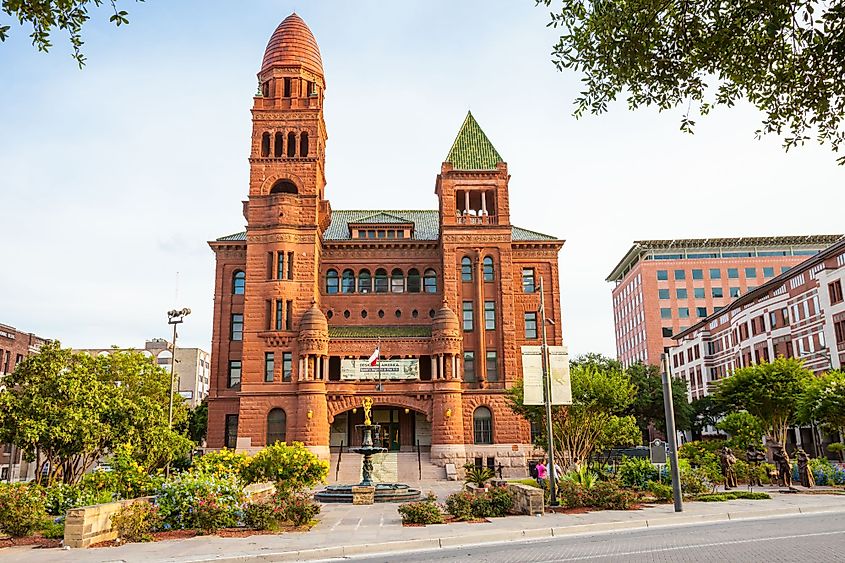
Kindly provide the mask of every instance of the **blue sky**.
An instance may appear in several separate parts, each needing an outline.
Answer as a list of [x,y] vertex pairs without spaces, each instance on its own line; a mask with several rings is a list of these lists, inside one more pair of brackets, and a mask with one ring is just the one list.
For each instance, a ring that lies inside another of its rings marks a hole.
[[630,111],[620,102],[606,115],[575,120],[570,114],[580,85],[578,75],[558,72],[549,60],[556,33],[547,27],[548,12],[531,1],[314,1],[252,0],[248,2],[149,0],[145,3],[123,2],[131,23],[118,29],[107,23],[108,11],[96,11],[84,31],[87,67],[78,71],[64,37],[56,33],[50,54],[37,53],[28,43],[28,30],[12,26],[12,38],[0,46],[0,225],[6,237],[0,269],[0,321],[78,347],[143,345],[144,339],[168,335],[165,310],[188,305],[194,311],[180,330],[181,344],[210,348],[214,263],[206,241],[244,228],[239,206],[247,192],[250,107],[265,44],[278,23],[294,10],[307,21],[320,46],[326,74],[327,194],[334,208],[435,208],[434,179],[468,108],[509,164],[512,222],[568,240],[560,258],[565,339],[573,353],[598,352],[615,355],[609,285],[603,280],[635,239],[843,232],[844,172],[827,149],[810,146],[784,155],[777,138],[753,139],[760,115],[744,105],[701,119],[695,136],[680,133],[678,112]]

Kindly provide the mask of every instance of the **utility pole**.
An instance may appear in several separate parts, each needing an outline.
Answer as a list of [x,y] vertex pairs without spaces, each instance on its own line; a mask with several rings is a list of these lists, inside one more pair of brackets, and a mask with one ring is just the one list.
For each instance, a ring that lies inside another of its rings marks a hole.
[[[174,403],[173,405],[175,367],[176,357],[177,325],[182,323],[185,317],[191,313],[190,308],[184,308],[180,310],[172,310],[167,312],[168,318],[168,323],[173,326],[171,357],[170,380],[168,418],[168,429],[172,428],[173,413]],[[167,478],[170,474],[170,460],[164,470]]]
[[676,430],[674,413],[669,358],[668,353],[662,353],[662,381],[667,434],[667,438],[669,449],[674,505],[675,512],[683,512],[682,499],[682,493],[680,479],[680,473],[678,465],[677,435]]
[[544,392],[544,402],[548,443],[547,447],[548,459],[548,469],[550,489],[550,506],[557,506],[555,461],[552,414],[551,406],[552,398],[551,394],[552,390],[548,352],[548,348],[546,332],[546,321],[543,277],[540,275],[540,302],[542,333],[542,344],[541,349]]

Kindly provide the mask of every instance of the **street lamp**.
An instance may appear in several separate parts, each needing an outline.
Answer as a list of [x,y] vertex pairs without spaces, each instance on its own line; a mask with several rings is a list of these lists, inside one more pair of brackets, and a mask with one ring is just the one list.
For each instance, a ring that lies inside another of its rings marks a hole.
[[557,506],[556,478],[558,478],[555,468],[555,458],[553,430],[552,410],[551,406],[552,400],[551,394],[552,390],[546,331],[546,323],[555,324],[552,320],[546,318],[545,309],[544,288],[543,277],[540,275],[540,306],[542,329],[542,341],[541,348],[545,412],[548,444],[547,442],[548,465],[547,470],[549,477],[550,505]]
[[[177,325],[182,323],[185,317],[191,313],[190,308],[184,308],[180,310],[171,310],[167,312],[168,320],[168,324],[173,325],[173,334],[171,348],[171,358],[170,381],[169,398],[168,421],[168,429],[172,428],[173,410],[173,393],[176,357]],[[168,461],[165,469],[166,475],[169,477],[170,462]]]

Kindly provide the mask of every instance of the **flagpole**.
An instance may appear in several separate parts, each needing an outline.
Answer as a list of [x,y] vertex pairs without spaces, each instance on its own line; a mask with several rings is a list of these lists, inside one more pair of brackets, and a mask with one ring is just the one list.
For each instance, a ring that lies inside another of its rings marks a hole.
[[381,380],[381,368],[380,357],[381,353],[380,346],[380,335],[377,342],[377,349],[378,355],[376,359],[377,366],[378,380],[376,391],[383,391]]

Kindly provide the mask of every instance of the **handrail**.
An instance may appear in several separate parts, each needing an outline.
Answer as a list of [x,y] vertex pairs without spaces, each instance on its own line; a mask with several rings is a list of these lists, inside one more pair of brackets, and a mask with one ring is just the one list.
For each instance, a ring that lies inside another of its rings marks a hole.
[[341,440],[336,467],[336,471],[335,480],[336,482],[338,480],[339,470],[341,461],[344,442]]
[[421,460],[420,443],[418,438],[416,442],[418,458],[418,463],[419,479],[422,480]]

